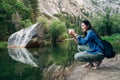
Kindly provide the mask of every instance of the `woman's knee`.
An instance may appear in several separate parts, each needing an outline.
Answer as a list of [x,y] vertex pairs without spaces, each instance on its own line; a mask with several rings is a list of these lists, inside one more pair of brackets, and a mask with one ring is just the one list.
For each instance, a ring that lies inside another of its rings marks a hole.
[[74,56],[74,59],[77,60],[78,60],[79,57],[77,52]]
[[80,60],[82,57],[82,52],[78,52],[80,53],[76,53],[74,56],[75,61],[76,60]]

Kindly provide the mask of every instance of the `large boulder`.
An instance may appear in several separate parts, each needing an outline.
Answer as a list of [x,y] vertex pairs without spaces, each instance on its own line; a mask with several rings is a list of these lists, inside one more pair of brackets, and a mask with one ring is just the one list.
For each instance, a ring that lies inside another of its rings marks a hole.
[[43,24],[39,23],[37,23],[35,24],[30,26],[24,29],[22,29],[19,31],[14,33],[9,37],[8,42],[8,47],[36,47],[43,46],[44,45],[43,38],[44,37],[43,34]]

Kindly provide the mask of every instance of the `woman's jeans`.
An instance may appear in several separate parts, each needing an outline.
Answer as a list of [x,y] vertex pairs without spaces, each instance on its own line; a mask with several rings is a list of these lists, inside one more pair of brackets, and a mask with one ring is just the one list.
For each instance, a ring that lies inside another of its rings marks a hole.
[[78,49],[79,52],[74,55],[75,60],[77,60],[85,62],[93,63],[95,61],[101,61],[105,58],[104,57],[102,53],[94,54],[88,53],[84,50],[88,50],[90,48],[88,46],[84,45],[80,45],[79,44]]

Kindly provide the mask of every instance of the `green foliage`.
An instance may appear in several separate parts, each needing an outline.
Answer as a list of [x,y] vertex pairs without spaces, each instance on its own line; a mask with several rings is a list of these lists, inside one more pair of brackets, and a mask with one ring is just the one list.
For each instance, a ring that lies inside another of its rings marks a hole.
[[38,13],[38,0],[29,0],[32,8],[33,10],[34,15],[37,17]]
[[50,38],[50,33],[49,35],[50,30],[49,32],[50,28],[48,25],[48,19],[47,18],[43,16],[39,16],[37,20],[37,22],[45,24],[43,26],[44,35],[44,39],[47,40],[51,39]]
[[0,42],[0,48],[6,48],[7,46],[7,42]]
[[110,36],[103,36],[102,39],[104,39],[108,41],[112,44],[114,49],[115,49],[117,53],[120,53],[120,34],[114,34]]
[[99,33],[101,35],[111,35],[116,33],[120,33],[120,24],[119,26],[120,19],[120,15],[118,14],[116,14],[110,15],[110,12],[111,14],[110,10],[108,10],[105,16],[101,15],[99,17],[95,17],[92,19],[91,20],[92,24],[98,34]]
[[114,34],[110,36],[103,36],[102,38],[107,40],[113,43],[120,42],[120,35],[119,37],[120,34]]
[[20,28],[19,29],[25,28],[31,25],[32,25],[32,23],[30,19],[27,19],[20,22]]
[[91,22],[93,26],[98,34],[102,35],[106,34],[105,31],[104,24],[101,17],[96,18],[92,19],[92,21]]
[[[38,13],[37,5],[38,1],[36,0],[0,0],[0,29],[1,27],[0,34],[0,41],[4,40],[8,40],[7,39],[9,36],[10,35],[16,31],[21,29],[21,28],[25,27],[29,25],[32,25],[30,24],[36,22],[36,18]],[[2,34],[3,33],[5,34]]]
[[37,18],[37,22],[43,23],[47,25],[48,18],[47,20],[47,18],[43,16],[40,16]]
[[63,14],[55,14],[54,16],[58,18],[60,19],[58,20],[65,21],[66,21],[66,16]]
[[[11,11],[13,10],[11,5],[9,4],[4,3],[6,2],[1,2],[0,5],[0,29],[1,27],[0,32],[0,40],[5,40],[6,39],[6,35],[8,35],[12,32],[14,31],[10,30],[11,29],[12,29],[11,25],[14,26],[12,22],[11,21],[11,14],[15,11]],[[4,33],[6,34],[3,34]]]
[[115,33],[120,33],[120,24],[119,26],[120,20],[120,14],[115,14],[111,16],[110,19],[111,20],[113,25],[112,26],[112,31],[113,35]]
[[72,16],[67,14],[65,22],[66,24],[66,28],[68,29],[72,28],[76,30],[75,31],[79,34],[81,34],[82,30],[81,32],[80,26],[80,22],[81,22],[80,16],[75,17],[77,16]]
[[23,2],[16,2],[14,6],[15,10],[15,12],[18,12],[21,16],[23,19],[27,19],[30,18],[30,8],[27,8],[24,4]]
[[65,24],[65,23],[58,20],[55,20],[55,22],[54,20],[50,26],[50,34],[52,41],[52,42],[56,42],[61,35],[66,31]]

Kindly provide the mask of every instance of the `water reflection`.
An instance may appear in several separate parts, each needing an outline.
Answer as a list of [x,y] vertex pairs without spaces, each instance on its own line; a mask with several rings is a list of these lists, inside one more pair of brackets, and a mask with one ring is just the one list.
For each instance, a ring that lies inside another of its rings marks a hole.
[[[75,43],[72,41],[66,41],[64,42],[59,44],[51,45],[41,48],[31,48],[25,49],[27,48],[8,48],[8,52],[10,57],[9,60],[6,58],[7,61],[4,63],[10,63],[7,65],[10,65],[10,69],[7,69],[6,73],[8,70],[12,70],[12,73],[10,72],[9,76],[11,76],[11,79],[8,80],[26,80],[27,80],[25,75],[27,74],[29,76],[26,76],[31,78],[28,80],[54,80],[58,78],[56,77],[63,76],[58,80],[63,80],[62,78],[65,77],[64,74],[65,76],[64,72],[69,72],[69,69],[67,67],[74,63],[74,61],[73,57],[77,49]],[[2,80],[7,77],[7,75],[3,77],[2,76],[0,80]],[[20,62],[27,64],[29,65],[26,65],[19,63]],[[2,66],[3,70],[5,67],[3,65]],[[5,62],[3,61],[2,61],[3,63]],[[16,62],[17,60],[18,62]],[[34,67],[31,67],[32,66]],[[18,78],[19,76],[19,79]]]
[[34,57],[33,56],[26,48],[8,48],[8,52],[10,57],[15,60],[23,63],[28,64],[34,67],[38,67],[38,59]]
[[9,55],[12,59],[17,61],[20,62],[31,65],[31,66],[35,67],[44,68],[45,66],[47,67],[51,65],[49,64],[56,64],[64,66],[67,66],[71,64],[71,63],[74,59],[73,60],[73,56],[75,52],[76,51],[72,48],[75,48],[75,44],[74,46],[73,43],[66,41],[66,42],[59,44],[55,44],[47,47],[41,48],[31,49],[33,48],[29,49],[31,48],[28,49],[24,48],[8,48],[8,51]]

